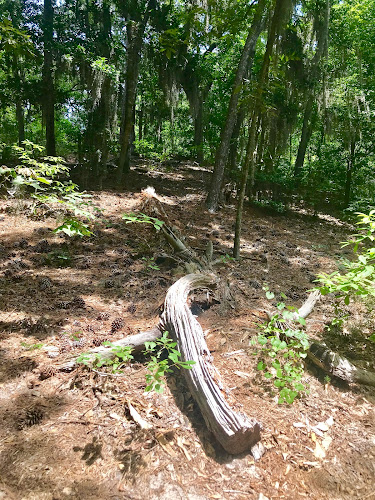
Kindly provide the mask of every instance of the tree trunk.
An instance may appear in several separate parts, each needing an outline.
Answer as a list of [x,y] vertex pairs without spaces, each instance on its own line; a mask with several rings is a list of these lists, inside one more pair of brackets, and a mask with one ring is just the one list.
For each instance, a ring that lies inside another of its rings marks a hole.
[[271,24],[268,35],[267,44],[259,77],[254,101],[254,105],[249,133],[248,142],[245,161],[242,170],[241,184],[238,199],[238,203],[236,216],[235,235],[233,255],[237,260],[240,256],[240,243],[243,207],[246,190],[249,169],[254,177],[254,158],[256,146],[256,135],[262,107],[262,97],[263,91],[268,79],[269,68],[273,47],[278,29],[283,17],[282,13],[289,3],[289,0],[276,0],[274,11]]
[[18,132],[18,143],[19,147],[24,147],[23,142],[24,140],[25,142],[25,130],[24,111],[23,104],[21,100],[22,99],[17,99],[16,106],[16,113]]
[[196,158],[198,163],[202,163],[204,158],[203,155],[203,142],[204,138],[203,129],[203,99],[200,94],[200,98],[198,102],[198,107],[194,121],[194,145],[196,153]]
[[317,27],[317,35],[318,35],[316,51],[312,60],[309,77],[310,85],[310,89],[306,94],[306,101],[303,124],[299,146],[294,168],[294,177],[298,179],[301,177],[304,161],[308,144],[312,134],[313,128],[311,123],[311,119],[313,110],[313,106],[316,96],[316,83],[321,72],[320,63],[323,56],[327,56],[328,50],[328,33],[330,13],[330,0],[325,0],[324,11],[318,11],[314,20],[319,29]]
[[211,212],[215,212],[218,208],[220,191],[224,176],[224,172],[229,152],[230,143],[237,116],[237,108],[240,95],[240,89],[246,71],[249,66],[249,57],[255,50],[256,43],[263,28],[263,16],[265,8],[265,0],[260,0],[257,7],[254,17],[238,66],[227,113],[226,121],[222,130],[220,143],[216,153],[215,164],[210,187],[207,199],[207,207]]
[[53,25],[54,13],[52,4],[52,0],[44,0],[43,27],[44,56],[43,73],[43,112],[46,131],[46,154],[50,156],[56,156],[55,125],[55,115],[54,111],[55,97],[53,70],[53,55],[52,51],[53,47]]
[[347,163],[346,180],[345,184],[344,205],[346,209],[349,206],[350,202],[351,195],[352,179],[352,175],[355,164],[355,153],[356,143],[354,139],[352,139],[350,144],[350,148],[349,157]]
[[195,361],[191,369],[183,371],[188,386],[201,411],[207,425],[226,451],[231,454],[239,454],[251,449],[260,439],[260,424],[254,419],[250,419],[244,414],[233,409],[235,406],[238,410],[239,405],[224,387],[220,374],[213,364],[213,359],[207,346],[202,328],[191,312],[187,302],[188,295],[191,290],[198,288],[211,288],[216,285],[217,276],[210,274],[189,274],[176,282],[168,291],[166,296],[162,318],[162,330],[167,331],[174,336],[183,361]]
[[127,21],[127,62],[125,84],[125,97],[122,121],[123,125],[120,140],[121,149],[117,174],[117,181],[120,186],[123,180],[124,175],[128,174],[130,170],[130,158],[133,139],[134,118],[135,114],[136,92],[139,70],[139,66],[144,33],[154,1],[149,0],[142,21],[137,23],[132,21]]
[[294,171],[294,177],[297,179],[301,177],[303,167],[307,148],[312,134],[312,127],[311,118],[313,110],[313,99],[311,94],[307,100],[304,115],[303,125],[299,145],[297,155],[295,162]]

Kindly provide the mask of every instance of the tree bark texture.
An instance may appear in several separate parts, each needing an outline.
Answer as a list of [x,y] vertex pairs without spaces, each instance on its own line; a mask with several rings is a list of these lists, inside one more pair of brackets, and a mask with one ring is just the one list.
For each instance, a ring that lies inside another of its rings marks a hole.
[[249,59],[251,55],[255,50],[256,43],[264,24],[263,18],[265,7],[265,0],[260,0],[257,7],[254,17],[240,60],[237,70],[233,86],[225,123],[221,133],[220,143],[216,153],[215,164],[210,187],[207,199],[207,207],[212,212],[217,211],[219,202],[220,192],[224,176],[224,172],[228,157],[230,144],[237,116],[237,109],[242,82],[246,71],[249,66]]
[[197,288],[211,288],[216,286],[217,278],[214,274],[199,273],[187,275],[176,282],[167,292],[161,321],[163,329],[167,331],[175,338],[183,361],[194,361],[195,363],[190,370],[183,370],[190,392],[196,401],[209,428],[227,452],[233,454],[237,454],[250,450],[260,439],[261,425],[254,419],[250,419],[240,411],[240,406],[230,395],[229,391],[225,389],[220,375],[213,363],[213,359],[207,346],[201,326],[191,312],[187,302],[189,292]]
[[52,2],[52,0],[44,0],[43,25],[44,58],[43,69],[43,95],[42,99],[43,107],[43,117],[45,122],[46,132],[46,154],[49,156],[56,156],[55,125],[55,111],[54,113],[55,95],[53,69],[53,32],[54,12]]
[[321,72],[320,64],[322,59],[328,52],[328,33],[330,13],[330,0],[326,0],[323,12],[318,10],[315,17],[315,21],[317,40],[316,39],[317,46],[316,51],[312,60],[308,75],[309,85],[309,89],[306,93],[304,117],[303,124],[299,146],[294,168],[294,177],[298,179],[301,175],[307,148],[312,132],[311,118],[313,110],[313,106],[316,96],[316,83]]
[[132,145],[134,138],[133,133],[135,113],[136,93],[139,71],[139,66],[144,32],[152,9],[154,4],[154,0],[150,0],[147,4],[146,9],[141,20],[137,21],[127,20],[127,62],[125,82],[125,97],[123,109],[122,124],[122,130],[120,138],[120,144],[121,148],[117,176],[117,182],[121,185],[124,176],[130,172],[130,158]]

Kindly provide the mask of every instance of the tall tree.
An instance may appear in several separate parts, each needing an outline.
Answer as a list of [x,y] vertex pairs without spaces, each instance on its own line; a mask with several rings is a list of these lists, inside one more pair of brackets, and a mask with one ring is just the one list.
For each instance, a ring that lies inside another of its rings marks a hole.
[[208,209],[213,212],[217,210],[219,201],[220,192],[224,176],[224,172],[229,152],[230,143],[237,118],[237,110],[240,94],[240,90],[245,73],[249,65],[249,59],[255,50],[255,46],[263,26],[263,18],[266,4],[265,0],[259,0],[249,32],[241,55],[232,89],[232,93],[228,107],[227,116],[222,130],[220,143],[216,153],[214,170],[208,195],[207,202]]
[[262,110],[262,98],[265,86],[267,83],[270,63],[274,44],[277,33],[291,6],[291,0],[276,0],[271,23],[268,33],[266,48],[256,88],[252,113],[245,160],[242,170],[240,189],[238,197],[238,202],[236,218],[235,235],[233,254],[237,260],[240,256],[240,242],[242,218],[243,206],[246,190],[248,176],[250,170],[251,180],[253,183],[255,166],[254,161],[254,157],[256,149],[256,137]]
[[303,123],[299,145],[294,167],[294,174],[296,178],[300,177],[303,166],[307,148],[313,129],[312,117],[314,109],[314,103],[318,87],[319,87],[321,72],[321,62],[323,57],[327,55],[328,47],[328,33],[330,14],[330,0],[317,0],[314,11],[314,23],[313,27],[315,34],[315,41],[316,49],[307,72],[308,86],[306,93]]
[[144,39],[144,33],[151,13],[156,7],[156,0],[149,0],[145,3],[141,1],[133,0],[123,4],[121,1],[119,7],[126,23],[127,42],[126,47],[127,54],[126,73],[124,89],[125,94],[122,113],[122,121],[120,141],[120,154],[117,177],[117,182],[121,185],[123,178],[130,170],[130,157],[133,139],[133,132],[135,117],[136,91],[138,79],[141,51]]
[[55,92],[53,68],[53,38],[54,16],[54,9],[52,0],[44,0],[43,23],[44,62],[43,65],[43,94],[42,98],[43,112],[43,117],[45,122],[46,136],[46,151],[47,155],[54,156],[56,155],[55,124]]

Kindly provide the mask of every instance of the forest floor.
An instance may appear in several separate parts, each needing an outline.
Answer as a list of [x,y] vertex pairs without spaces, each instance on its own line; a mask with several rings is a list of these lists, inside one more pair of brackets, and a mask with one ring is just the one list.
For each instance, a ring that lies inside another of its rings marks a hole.
[[[308,366],[305,378],[310,388],[309,394],[290,405],[278,405],[276,396],[266,391],[264,378],[255,370],[254,348],[250,343],[269,306],[261,286],[265,283],[277,294],[286,293],[288,305],[301,306],[318,272],[335,270],[340,256],[350,257],[350,250],[340,248],[353,229],[333,217],[314,217],[302,211],[279,215],[246,206],[243,224],[243,258],[239,263],[225,258],[216,272],[230,283],[233,299],[226,307],[219,303],[202,312],[195,308],[216,364],[233,396],[242,404],[244,413],[262,422],[262,441],[267,451],[257,463],[250,454],[234,457],[225,453],[212,437],[187,389],[180,371],[168,377],[164,394],[144,393],[146,368],[142,355],[125,368],[123,375],[105,376],[81,367],[70,373],[56,371],[55,366],[105,340],[112,340],[150,328],[158,323],[158,309],[169,286],[185,272],[162,255],[172,252],[150,225],[125,224],[121,214],[139,209],[144,201],[140,190],[149,185],[156,189],[170,221],[191,246],[203,252],[209,238],[213,241],[215,257],[231,253],[235,213],[235,206],[230,204],[214,215],[204,209],[204,196],[210,173],[191,163],[145,170],[140,163],[132,172],[132,192],[105,190],[93,193],[94,203],[103,209],[92,238],[68,238],[54,234],[55,218],[29,218],[23,202],[0,200],[0,447],[0,499],[48,500],[77,499],[187,500],[222,499],[375,499],[375,389],[325,380],[323,374]],[[354,303],[348,331],[329,336],[325,328],[334,314],[331,299],[322,299],[307,322],[308,335],[324,340],[353,361],[374,369],[375,348],[365,340],[374,330],[374,314]],[[141,430],[128,408],[134,408],[149,425]]]

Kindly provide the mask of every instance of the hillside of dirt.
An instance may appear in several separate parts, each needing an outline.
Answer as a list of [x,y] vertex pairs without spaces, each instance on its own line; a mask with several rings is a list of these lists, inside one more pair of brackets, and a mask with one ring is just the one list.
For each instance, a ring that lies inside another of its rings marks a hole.
[[[335,270],[341,257],[350,258],[351,250],[340,245],[354,229],[338,219],[323,215],[315,217],[300,210],[281,215],[247,206],[244,212],[241,262],[230,260],[235,218],[234,199],[217,214],[209,214],[204,207],[205,191],[210,172],[192,163],[146,169],[140,163],[132,170],[132,191],[120,192],[110,189],[92,193],[94,203],[102,209],[91,238],[70,238],[52,233],[57,224],[54,214],[31,217],[26,200],[0,200],[0,499],[47,500],[80,499],[182,500],[309,499],[375,499],[375,388],[350,385],[330,379],[313,367],[307,366],[304,380],[310,392],[290,405],[280,405],[257,370],[252,341],[270,306],[262,288],[265,283],[275,294],[274,305],[284,293],[287,304],[299,307],[307,297],[319,272]],[[121,215],[142,209],[144,201],[141,191],[148,186],[154,187],[173,227],[195,251],[204,253],[208,240],[213,241],[214,257],[223,259],[216,271],[229,285],[232,297],[225,304],[214,302],[208,309],[196,301],[194,312],[202,326],[215,363],[233,397],[242,405],[243,412],[263,423],[262,441],[267,451],[258,462],[249,454],[236,457],[226,454],[210,434],[179,370],[168,376],[163,394],[145,391],[145,355],[138,356],[119,374],[90,370],[82,366],[71,372],[58,371],[57,366],[107,340],[112,341],[150,328],[158,323],[158,315],[167,290],[185,271],[174,259],[162,236],[147,224],[126,224]],[[353,304],[347,330],[329,334],[326,328],[333,316],[332,298],[323,298],[307,321],[306,331],[313,338],[322,339],[354,363],[374,370],[375,348],[366,338],[375,330],[372,308]],[[133,410],[148,424],[141,428]]]

